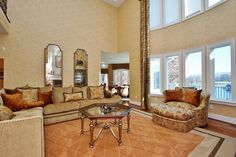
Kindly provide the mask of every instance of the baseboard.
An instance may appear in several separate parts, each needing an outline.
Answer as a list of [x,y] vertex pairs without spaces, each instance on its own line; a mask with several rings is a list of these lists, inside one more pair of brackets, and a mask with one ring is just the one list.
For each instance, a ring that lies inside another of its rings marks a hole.
[[230,117],[217,114],[212,113],[208,113],[208,117],[214,119],[225,122],[233,124],[236,124],[236,118],[234,118]]
[[141,106],[141,103],[138,101],[130,100],[129,103],[136,105]]

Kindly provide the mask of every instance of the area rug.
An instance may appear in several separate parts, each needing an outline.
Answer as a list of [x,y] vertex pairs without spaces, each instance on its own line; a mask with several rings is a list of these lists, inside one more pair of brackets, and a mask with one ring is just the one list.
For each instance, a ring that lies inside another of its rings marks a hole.
[[[150,114],[137,110],[133,110],[131,114],[131,131],[128,133],[123,129],[122,136],[123,145],[119,146],[109,130],[104,131],[96,143],[94,148],[89,148],[89,132],[85,132],[85,135],[81,136],[80,133],[80,120],[76,120],[45,126],[45,152],[46,157],[188,157],[186,156],[195,157],[211,157],[215,156],[224,157],[234,157],[236,146],[236,139],[226,136],[207,131],[203,129],[197,128],[187,133],[178,132],[162,127],[152,122]],[[89,130],[89,121],[85,119],[85,130]],[[123,128],[126,128],[126,120],[124,117],[123,122]],[[94,137],[98,133],[99,129],[96,129]],[[117,135],[118,130],[114,127],[114,131]]]

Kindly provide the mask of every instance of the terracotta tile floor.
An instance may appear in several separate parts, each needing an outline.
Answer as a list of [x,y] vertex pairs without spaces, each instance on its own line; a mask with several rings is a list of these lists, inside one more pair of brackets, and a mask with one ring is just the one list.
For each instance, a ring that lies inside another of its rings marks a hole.
[[[170,130],[157,125],[150,120],[152,119],[133,113],[132,112],[131,119],[131,133],[126,133],[125,129],[122,135],[123,145],[118,147],[117,143],[111,134],[109,130],[105,130],[100,137],[96,144],[94,148],[89,148],[89,132],[85,132],[85,136],[80,136],[80,120],[76,120],[47,126],[45,128],[45,145],[46,157],[184,157],[188,155],[203,139],[203,137],[190,133],[182,133]],[[89,121],[85,119],[85,130],[88,130],[88,125]],[[123,123],[124,129],[126,126],[126,119],[123,119]],[[118,131],[115,127],[113,130],[117,133]],[[96,133],[99,131],[96,129]]]

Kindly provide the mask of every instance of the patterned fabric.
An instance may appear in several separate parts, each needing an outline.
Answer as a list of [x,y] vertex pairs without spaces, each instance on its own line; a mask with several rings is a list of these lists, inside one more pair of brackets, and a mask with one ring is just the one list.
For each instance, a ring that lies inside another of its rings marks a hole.
[[183,90],[183,97],[182,101],[188,103],[193,104],[191,105],[198,106],[200,103],[200,97],[202,90],[185,89],[184,89]]
[[141,76],[141,104],[142,108],[150,108],[150,101],[149,97],[150,85],[150,70],[149,66],[150,62],[150,29],[149,24],[150,26],[150,21],[149,17],[150,15],[149,10],[150,4],[150,0],[140,0],[140,56],[141,70],[140,68]]
[[0,121],[12,119],[10,118],[13,116],[13,112],[7,107],[2,105],[0,105]]
[[104,98],[104,87],[102,86],[90,86],[89,89],[90,99],[99,99]]
[[154,113],[153,114],[152,118],[153,122],[154,122],[158,124],[167,128],[182,132],[187,132],[191,130],[195,127],[194,119],[191,119],[187,121],[182,121],[168,118],[158,115]]
[[86,86],[82,87],[73,87],[73,93],[75,93],[82,92],[83,94],[83,99],[88,99],[87,92],[88,87]]
[[39,101],[43,101],[44,103],[44,105],[50,104],[54,103],[52,101],[52,91],[48,91],[44,92],[39,91],[38,95]]
[[164,104],[166,104],[166,105],[175,107],[184,109],[191,110],[197,107],[195,107],[195,106],[188,103],[183,102],[171,101]]
[[70,101],[74,101],[83,99],[83,92],[77,92],[79,93],[75,93],[67,94],[69,93],[64,93],[64,101],[66,102]]
[[180,108],[173,106],[169,106],[165,104],[159,104],[157,105],[153,108],[154,112],[155,113],[161,116],[162,116],[174,119],[179,120],[185,121],[190,119],[193,118],[193,114],[191,110]]
[[23,109],[24,109],[24,106],[22,98],[22,94],[21,93],[17,93],[15,94],[1,94],[5,107],[6,106],[12,110],[13,112],[16,111]]
[[23,101],[29,103],[38,101],[38,89],[18,89],[22,94]]
[[63,93],[72,93],[72,86],[68,87],[63,87],[65,88],[59,87],[54,87],[53,90],[53,103],[59,103],[64,102],[64,97]]
[[174,101],[182,101],[183,93],[182,95],[182,90],[165,90],[164,94],[165,100],[165,102]]

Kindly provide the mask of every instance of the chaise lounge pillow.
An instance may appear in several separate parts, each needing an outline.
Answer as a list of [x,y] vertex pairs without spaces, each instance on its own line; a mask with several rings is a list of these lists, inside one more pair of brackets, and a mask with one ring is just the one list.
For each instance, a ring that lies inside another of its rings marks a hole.
[[178,90],[165,90],[164,93],[165,102],[174,101],[180,101],[181,103],[183,95],[182,92],[182,90],[180,89]]
[[104,86],[89,86],[88,90],[89,88],[89,98],[92,99],[99,99],[104,98]]
[[189,103],[197,107],[200,105],[200,99],[202,90],[185,89],[184,89],[183,92],[183,102]]

